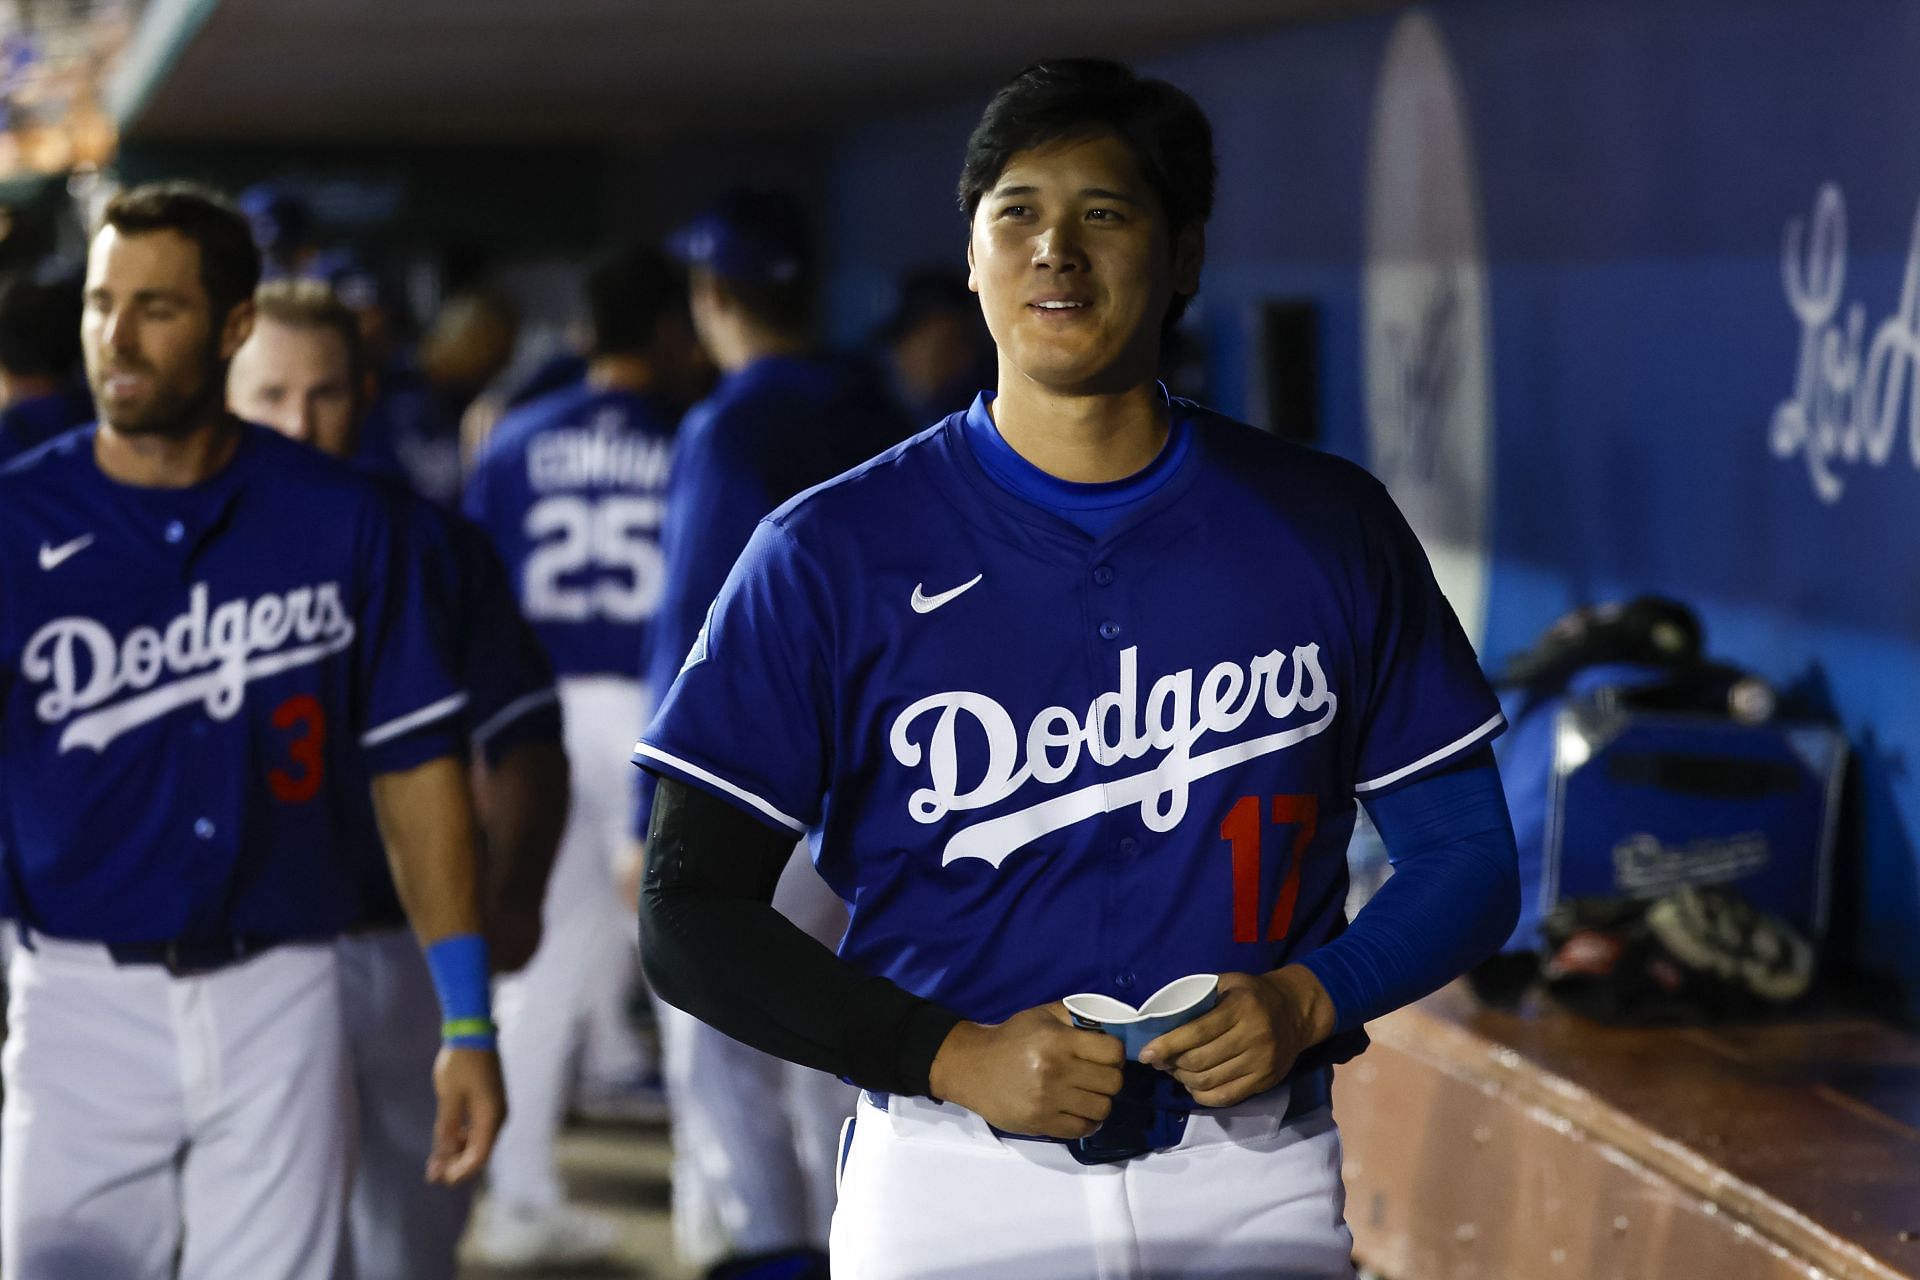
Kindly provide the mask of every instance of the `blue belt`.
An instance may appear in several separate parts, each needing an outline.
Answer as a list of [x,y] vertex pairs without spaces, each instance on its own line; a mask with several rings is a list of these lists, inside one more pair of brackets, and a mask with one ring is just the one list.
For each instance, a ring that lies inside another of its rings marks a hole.
[[121,965],[158,965],[177,978],[216,971],[278,945],[283,939],[255,936],[236,936],[224,939],[204,941],[178,941],[159,943],[109,943],[106,948],[115,963]]
[[[1186,1094],[1172,1078],[1154,1068],[1130,1062],[1123,1066],[1124,1082],[1107,1120],[1091,1136],[1070,1140],[992,1130],[998,1136],[1020,1140],[1050,1142],[1066,1146],[1075,1159],[1083,1165],[1108,1164],[1173,1147],[1181,1140],[1194,1104],[1187,1097],[1183,1106],[1173,1100]],[[1324,1067],[1305,1072],[1286,1081],[1291,1093],[1281,1121],[1284,1125],[1331,1104],[1331,1069]],[[875,1107],[886,1110],[892,1095],[868,1090],[866,1096]]]

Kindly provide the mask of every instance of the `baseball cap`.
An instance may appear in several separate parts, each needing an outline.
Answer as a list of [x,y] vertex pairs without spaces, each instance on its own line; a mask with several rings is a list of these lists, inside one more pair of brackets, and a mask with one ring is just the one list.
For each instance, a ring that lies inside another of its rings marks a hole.
[[723,278],[747,282],[785,284],[804,277],[812,263],[812,247],[805,212],[797,197],[783,190],[736,188],[726,192],[694,219],[667,237],[666,251],[688,266],[698,266]]
[[272,255],[295,249],[307,240],[313,219],[305,202],[288,190],[270,183],[260,183],[248,188],[238,197],[236,204],[250,224],[257,247],[265,254]]

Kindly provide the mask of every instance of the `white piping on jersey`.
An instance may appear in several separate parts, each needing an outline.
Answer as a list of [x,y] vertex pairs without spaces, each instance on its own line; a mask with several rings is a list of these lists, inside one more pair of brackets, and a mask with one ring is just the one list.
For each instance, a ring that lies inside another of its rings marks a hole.
[[742,801],[796,833],[805,833],[806,824],[784,813],[762,798],[700,767],[641,741],[634,744],[634,754],[645,756],[714,786]]
[[[912,769],[925,758],[931,785],[914,791],[908,802],[909,816],[926,825],[953,813],[1002,803],[1031,782],[1050,787],[1073,774],[1083,747],[1094,762],[1106,767],[1159,750],[1167,753],[1157,766],[1128,777],[1110,778],[959,831],[947,841],[942,864],[973,856],[996,866],[1023,844],[1094,816],[1136,804],[1149,831],[1169,832],[1185,817],[1192,782],[1243,762],[1285,750],[1322,732],[1333,723],[1339,704],[1321,668],[1317,643],[1292,648],[1291,688],[1281,686],[1289,655],[1274,650],[1243,663],[1219,662],[1198,681],[1191,666],[1159,677],[1140,704],[1137,646],[1120,652],[1119,689],[1096,696],[1083,716],[1064,706],[1047,707],[1034,717],[1023,739],[1006,709],[986,694],[952,690],[915,701],[893,721],[889,741],[895,760]],[[1259,707],[1274,721],[1325,709],[1319,719],[1194,756],[1193,746],[1210,733],[1234,733]],[[957,722],[964,712],[986,742],[988,756],[983,776],[968,790],[960,789]],[[912,736],[912,726],[929,711],[939,711],[924,746]]]
[[[238,598],[210,607],[208,585],[196,582],[190,590],[188,609],[162,626],[135,626],[119,639],[98,620],[80,615],[55,618],[37,629],[23,650],[21,671],[28,682],[47,685],[33,705],[41,723],[52,725],[71,718],[58,743],[62,753],[80,746],[100,751],[124,732],[198,701],[213,720],[230,720],[244,704],[246,686],[254,680],[313,663],[348,648],[356,637],[356,626],[344,607],[339,583],[329,582],[250,599]],[[131,690],[138,694],[104,707],[115,695]],[[180,678],[161,684],[168,672]]]
[[384,723],[364,733],[360,741],[363,748],[372,748],[394,739],[419,727],[459,711],[468,702],[468,694],[462,691]]
[[471,740],[475,746],[482,746],[506,727],[528,714],[546,705],[556,702],[558,698],[557,690],[551,686],[525,695],[509,703],[471,732]]
[[1408,765],[1380,777],[1353,785],[1353,791],[1358,794],[1369,792],[1389,785],[1457,752],[1492,733],[1505,723],[1505,715],[1496,713],[1491,719],[1462,737]]

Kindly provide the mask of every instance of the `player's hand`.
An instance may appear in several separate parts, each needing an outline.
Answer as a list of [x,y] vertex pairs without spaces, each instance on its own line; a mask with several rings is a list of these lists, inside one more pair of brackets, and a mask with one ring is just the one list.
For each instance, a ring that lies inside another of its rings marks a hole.
[[426,1169],[427,1182],[452,1186],[468,1182],[477,1176],[485,1166],[506,1116],[506,1100],[498,1055],[490,1050],[441,1048],[434,1067],[434,1084],[438,1099],[433,1148]]
[[1118,1040],[1102,1032],[1075,1028],[1064,1005],[1057,1002],[1022,1011],[998,1025],[961,1022],[949,1034],[936,1055],[930,1075],[932,1095],[974,1111],[998,1129],[1012,1133],[1071,1139],[1090,1135],[1109,1115],[1112,1097],[1121,1087],[1124,1052]]
[[1332,1003],[1316,977],[1301,965],[1291,965],[1269,974],[1221,973],[1217,1006],[1200,1017],[1155,1039],[1142,1049],[1140,1061],[1171,1073],[1202,1107],[1225,1107],[1272,1088],[1284,1078],[1301,1052],[1331,1035],[1335,1019]]

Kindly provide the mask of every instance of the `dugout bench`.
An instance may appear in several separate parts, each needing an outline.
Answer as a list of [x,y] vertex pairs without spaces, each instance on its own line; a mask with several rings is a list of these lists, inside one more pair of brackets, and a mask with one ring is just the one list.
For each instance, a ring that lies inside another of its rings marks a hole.
[[1347,1213],[1361,1265],[1393,1280],[1920,1280],[1920,1037],[1863,1017],[1818,1017],[1730,1028],[1610,1028],[1579,1018],[1532,994],[1517,1013],[1488,1010],[1459,983],[1369,1026],[1373,1048],[1337,1073],[1334,1094],[1346,1152]]

